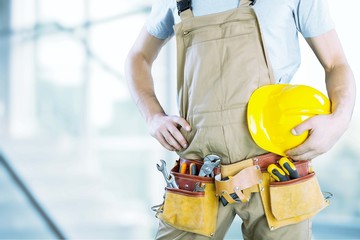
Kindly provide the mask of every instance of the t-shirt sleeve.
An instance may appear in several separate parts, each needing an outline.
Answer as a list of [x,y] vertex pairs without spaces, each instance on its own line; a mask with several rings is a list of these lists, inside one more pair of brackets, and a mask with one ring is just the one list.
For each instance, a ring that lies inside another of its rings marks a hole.
[[298,4],[296,9],[294,13],[298,30],[305,38],[314,37],[318,36],[334,28],[334,24],[330,15],[329,9],[328,7],[327,0],[298,0]]
[[174,33],[173,26],[174,24],[173,7],[171,3],[172,1],[175,2],[175,0],[155,0],[150,14],[146,22],[146,27],[148,32],[155,37],[159,38],[160,39],[165,39],[173,35]]

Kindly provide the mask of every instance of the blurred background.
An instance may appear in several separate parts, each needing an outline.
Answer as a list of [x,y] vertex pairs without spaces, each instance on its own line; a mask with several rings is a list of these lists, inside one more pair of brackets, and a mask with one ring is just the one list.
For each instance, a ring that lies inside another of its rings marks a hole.
[[[166,151],[149,135],[144,122],[128,93],[124,77],[124,61],[127,53],[148,15],[153,1],[137,0],[0,0],[0,239],[153,239],[158,224],[150,207],[162,202],[164,183],[161,173],[155,168],[160,159],[166,159],[168,170],[173,164],[177,156]],[[314,163],[322,189],[333,193],[332,204],[314,219],[313,234],[315,239],[360,239],[360,189],[357,184],[360,180],[360,150],[358,146],[360,129],[359,99],[351,126],[344,136],[332,150],[315,160]],[[360,36],[354,22],[359,22],[360,1],[354,0],[329,0],[329,6],[345,51],[356,78],[360,79]],[[171,40],[161,53],[154,67],[157,94],[169,114],[176,114],[175,83],[175,40]],[[303,39],[301,39],[303,64],[294,79],[294,83],[302,83],[313,86],[325,92],[322,69]],[[241,239],[240,221],[237,217],[228,234],[226,239]]]

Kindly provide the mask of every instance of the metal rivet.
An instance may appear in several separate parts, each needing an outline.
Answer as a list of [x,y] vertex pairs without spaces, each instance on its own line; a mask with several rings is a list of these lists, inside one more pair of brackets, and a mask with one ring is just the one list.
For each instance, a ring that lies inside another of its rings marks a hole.
[[263,186],[260,190],[260,191],[264,191],[264,190]]
[[214,233],[211,233],[210,236],[213,237],[214,235]]
[[274,227],[272,226],[269,228],[272,230],[274,230]]
[[236,185],[235,190],[239,190],[239,187],[237,186]]
[[189,189],[189,185],[187,184],[186,183],[184,187],[187,189]]

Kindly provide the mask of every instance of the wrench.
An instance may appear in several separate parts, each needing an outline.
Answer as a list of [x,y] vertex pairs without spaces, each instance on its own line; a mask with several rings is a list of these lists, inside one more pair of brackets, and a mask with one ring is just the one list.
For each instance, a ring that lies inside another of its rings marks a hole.
[[167,183],[171,185],[173,187],[171,188],[179,189],[179,188],[175,180],[175,178],[173,174],[171,172],[169,175],[169,180],[168,178]]
[[204,163],[200,170],[199,175],[200,176],[209,176],[214,173],[213,172],[215,167],[219,166],[220,162],[221,161],[219,156],[215,155],[207,155],[204,159]]
[[169,175],[166,170],[166,163],[165,161],[161,159],[161,167],[158,163],[157,165],[157,169],[162,173],[164,177],[168,187],[171,188],[178,188],[178,185],[176,184],[174,175],[172,174]]
[[194,190],[194,192],[204,192],[205,190],[206,185],[204,184],[203,186],[200,182],[196,182]]

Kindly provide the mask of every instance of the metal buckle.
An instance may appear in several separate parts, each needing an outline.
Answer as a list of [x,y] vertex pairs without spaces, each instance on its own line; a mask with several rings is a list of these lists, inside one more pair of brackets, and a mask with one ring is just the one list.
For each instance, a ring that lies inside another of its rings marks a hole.
[[192,10],[192,6],[190,5],[192,5],[191,0],[181,0],[177,2],[178,15],[182,14],[180,13],[182,12],[189,9]]

